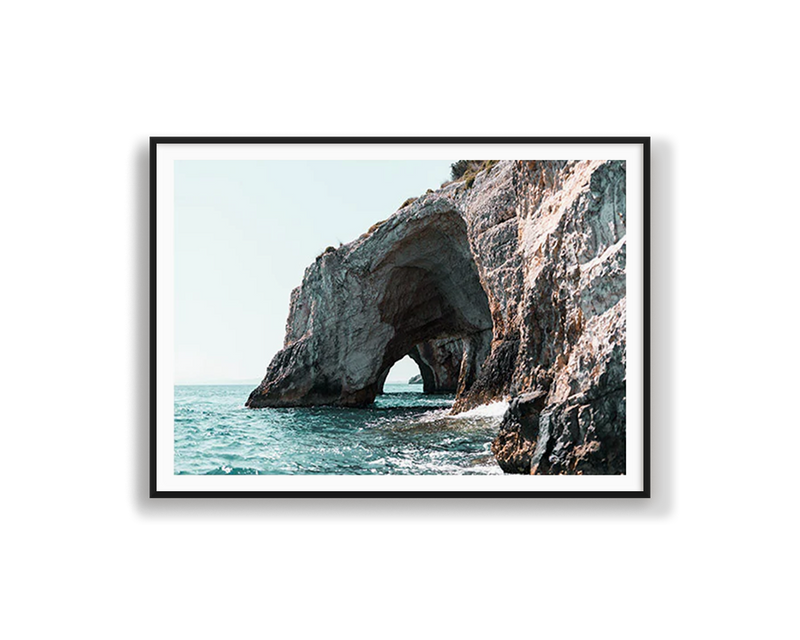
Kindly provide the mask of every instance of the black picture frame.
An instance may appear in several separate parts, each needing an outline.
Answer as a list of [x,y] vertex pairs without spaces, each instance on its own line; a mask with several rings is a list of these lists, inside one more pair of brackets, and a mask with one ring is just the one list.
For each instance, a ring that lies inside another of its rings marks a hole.
[[[650,137],[180,137],[150,137],[150,393],[150,498],[451,498],[649,498],[651,493],[650,416],[650,295]],[[277,145],[335,144],[426,144],[458,144],[481,145],[485,144],[590,145],[640,145],[642,154],[642,231],[643,262],[641,266],[643,279],[643,325],[642,472],[641,490],[623,491],[397,491],[249,491],[231,490],[209,491],[181,491],[158,489],[157,474],[158,449],[157,398],[157,269],[158,171],[157,158],[159,145]]]

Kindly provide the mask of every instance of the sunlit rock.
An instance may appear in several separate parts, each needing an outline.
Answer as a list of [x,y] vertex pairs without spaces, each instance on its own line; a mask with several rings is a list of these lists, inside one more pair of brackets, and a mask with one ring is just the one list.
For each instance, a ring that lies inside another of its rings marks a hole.
[[503,470],[514,473],[625,473],[626,198],[624,161],[501,161],[476,175],[420,197],[351,243],[324,253],[306,270],[302,285],[293,291],[284,346],[269,365],[265,378],[247,401],[249,407],[320,405],[363,406],[371,403],[382,387],[390,366],[407,354],[418,363],[425,392],[456,392],[455,412],[498,400],[511,401],[492,449]]

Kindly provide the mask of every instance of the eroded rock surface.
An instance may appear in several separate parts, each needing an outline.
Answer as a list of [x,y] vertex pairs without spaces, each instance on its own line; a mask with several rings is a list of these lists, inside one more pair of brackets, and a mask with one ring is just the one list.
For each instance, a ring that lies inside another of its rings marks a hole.
[[625,412],[626,246],[625,165],[616,161],[502,161],[474,177],[420,197],[352,243],[323,254],[306,271],[302,285],[293,292],[284,347],[271,362],[264,380],[248,399],[248,406],[366,405],[373,400],[392,364],[408,353],[419,363],[426,391],[456,390],[455,412],[503,398],[511,402],[492,449],[503,470],[515,473],[574,473],[613,474],[625,472]]
[[424,393],[432,394],[445,393],[453,393],[457,391],[463,355],[463,343],[461,338],[446,338],[437,340],[427,341],[414,346],[408,355],[416,362],[420,369]]
[[[492,324],[488,303],[470,250],[465,222],[448,198],[427,197],[404,209],[351,244],[321,255],[306,271],[302,286],[293,291],[284,348],[271,362],[264,380],[248,399],[248,406],[304,406],[320,404],[362,406],[373,401],[391,365],[408,354],[421,364],[421,373],[433,390],[455,389],[459,380],[453,366],[464,367],[460,344],[475,334],[490,333]],[[432,366],[437,350],[455,362],[451,365],[443,360]],[[465,370],[477,366],[469,358]]]

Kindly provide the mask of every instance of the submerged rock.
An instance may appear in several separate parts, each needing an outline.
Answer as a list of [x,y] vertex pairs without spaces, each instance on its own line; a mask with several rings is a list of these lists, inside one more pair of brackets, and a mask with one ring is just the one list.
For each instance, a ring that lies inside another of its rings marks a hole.
[[293,291],[284,346],[269,365],[264,380],[248,399],[247,406],[367,405],[375,399],[392,364],[407,354],[419,364],[425,392],[456,392],[455,412],[505,398],[511,403],[491,449],[504,471],[515,473],[625,473],[625,330],[626,326],[625,231],[625,163],[616,161],[502,161],[470,178],[421,196],[350,244],[325,252],[307,269],[301,286]]

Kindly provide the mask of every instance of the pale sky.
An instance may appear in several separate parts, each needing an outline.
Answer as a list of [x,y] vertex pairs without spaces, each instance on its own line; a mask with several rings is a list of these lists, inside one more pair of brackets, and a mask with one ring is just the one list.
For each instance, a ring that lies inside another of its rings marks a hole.
[[[259,383],[272,357],[282,346],[291,290],[301,283],[304,269],[328,246],[352,241],[378,221],[389,217],[407,198],[417,196],[449,179],[451,161],[324,161],[184,160],[175,162],[175,383],[180,384],[238,382]],[[405,381],[419,370],[411,360],[405,357],[390,372],[389,381]]]

